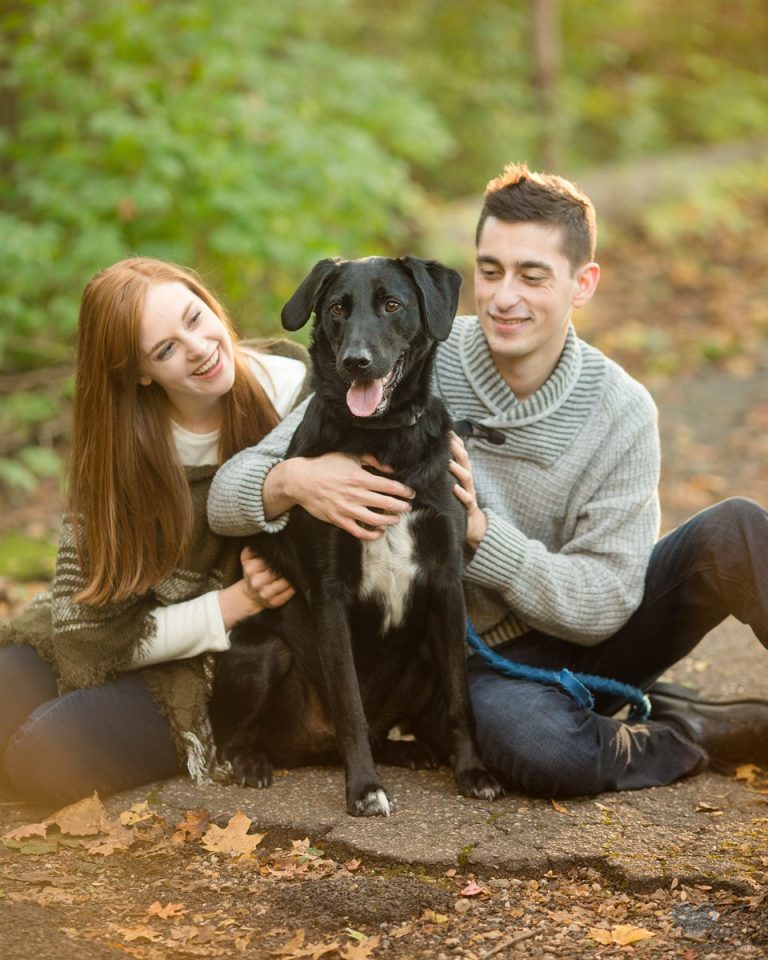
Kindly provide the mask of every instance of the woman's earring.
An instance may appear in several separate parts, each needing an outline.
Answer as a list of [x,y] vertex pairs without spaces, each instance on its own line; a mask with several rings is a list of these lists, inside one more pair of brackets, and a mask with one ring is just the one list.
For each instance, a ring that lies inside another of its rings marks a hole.
[[152,384],[152,380],[149,376],[145,375],[140,375],[138,383],[143,386],[148,386]]

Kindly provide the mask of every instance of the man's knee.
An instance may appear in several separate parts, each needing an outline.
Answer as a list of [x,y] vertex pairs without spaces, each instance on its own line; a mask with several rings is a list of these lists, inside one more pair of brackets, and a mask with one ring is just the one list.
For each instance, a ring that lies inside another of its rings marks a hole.
[[768,514],[764,508],[755,501],[744,497],[732,497],[718,503],[699,514],[702,526],[705,530],[718,532],[725,536],[758,530],[763,531],[768,530]]
[[584,726],[590,722],[591,713],[581,708],[556,687],[539,684],[513,684],[506,691],[505,702],[495,709],[497,698],[483,697],[473,688],[478,742],[483,758],[508,787],[532,796],[553,797],[596,792],[591,773],[596,767],[594,756],[590,757],[589,750],[595,739]]

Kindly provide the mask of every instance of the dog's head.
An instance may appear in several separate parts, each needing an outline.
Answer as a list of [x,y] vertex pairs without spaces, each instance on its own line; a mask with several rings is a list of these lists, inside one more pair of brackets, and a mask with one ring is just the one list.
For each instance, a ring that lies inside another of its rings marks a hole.
[[318,262],[284,307],[281,315],[284,328],[294,331],[304,326],[314,311],[315,317],[312,348],[316,366],[316,388],[328,383],[324,375],[330,362],[335,366],[335,392],[343,392],[349,412],[357,418],[381,417],[394,402],[397,389],[408,382],[409,374],[421,369],[432,354],[437,342],[448,337],[457,307],[461,278],[458,272],[439,263],[406,255],[402,258],[373,257],[359,260],[324,259]]

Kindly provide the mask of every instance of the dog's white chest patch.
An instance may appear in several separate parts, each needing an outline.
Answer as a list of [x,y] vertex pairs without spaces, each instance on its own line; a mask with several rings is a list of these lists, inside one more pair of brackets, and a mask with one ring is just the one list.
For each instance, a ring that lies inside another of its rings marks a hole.
[[362,545],[362,574],[359,592],[360,599],[375,599],[384,612],[383,630],[386,631],[401,624],[407,607],[409,593],[418,569],[413,557],[414,547],[411,525],[413,520],[413,515],[404,515],[396,525],[387,528],[385,534],[377,541],[364,541]]

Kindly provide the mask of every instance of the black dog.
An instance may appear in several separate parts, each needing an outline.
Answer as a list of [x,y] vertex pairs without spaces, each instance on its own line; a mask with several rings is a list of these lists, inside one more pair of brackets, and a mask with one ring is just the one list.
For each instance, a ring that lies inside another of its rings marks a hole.
[[[358,261],[321,260],[282,309],[283,327],[297,331],[315,311],[311,348],[314,394],[287,455],[313,457],[332,451],[373,455],[416,493],[413,509],[376,541],[364,541],[295,507],[282,533],[258,535],[249,542],[254,551],[297,586],[297,596],[286,605],[245,620],[232,632],[232,649],[218,659],[210,710],[219,753],[241,781],[262,787],[271,784],[272,763],[285,766],[344,761],[350,815],[389,815],[392,805],[376,771],[373,758],[412,766],[451,761],[460,794],[487,799],[499,797],[502,789],[484,767],[475,745],[465,666],[465,612],[461,582],[465,511],[454,496],[448,466],[450,421],[443,403],[430,394],[431,367],[437,342],[448,337],[458,300],[460,274],[433,261],[375,257]],[[387,739],[395,725],[415,735],[416,741]]]

